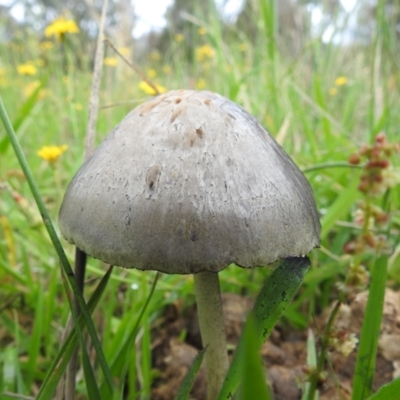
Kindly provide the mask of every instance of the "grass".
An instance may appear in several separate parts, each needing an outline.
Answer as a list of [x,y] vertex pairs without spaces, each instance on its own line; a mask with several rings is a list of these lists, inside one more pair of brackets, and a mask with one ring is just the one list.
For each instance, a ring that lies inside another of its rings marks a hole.
[[[352,264],[365,265],[373,280],[369,304],[380,303],[385,284],[398,289],[400,264],[397,238],[400,224],[400,191],[399,185],[378,196],[365,195],[358,190],[362,169],[342,165],[364,144],[372,144],[375,136],[383,130],[389,142],[399,142],[399,90],[400,78],[395,62],[394,27],[384,15],[383,2],[379,1],[371,41],[366,44],[343,45],[323,42],[320,37],[309,37],[301,53],[290,57],[276,42],[278,24],[274,2],[264,2],[260,13],[253,16],[257,30],[252,40],[242,31],[225,29],[213,13],[205,21],[199,14],[190,26],[195,35],[194,47],[209,46],[212,52],[189,65],[185,59],[184,45],[172,35],[164,55],[154,52],[138,64],[145,73],[151,68],[157,73],[152,81],[169,89],[203,87],[231,98],[257,117],[306,173],[314,191],[322,222],[322,248],[311,253],[311,267],[296,298],[284,315],[285,322],[302,329],[312,325],[313,316],[323,312],[330,303],[341,298],[338,282],[345,284]],[[8,398],[5,393],[36,396],[58,352],[69,309],[57,256],[35,205],[33,196],[5,133],[0,130],[0,286],[0,391],[2,398]],[[82,163],[91,77],[90,60],[77,36],[66,36],[65,46],[53,41],[53,49],[42,50],[38,36],[31,33],[25,44],[0,43],[1,53],[5,55],[0,66],[0,93],[41,196],[57,231],[57,213],[65,186]],[[85,295],[88,300],[95,292],[98,305],[92,315],[96,331],[100,334],[105,360],[113,378],[114,398],[149,398],[151,384],[157,372],[151,369],[150,336],[151,326],[162,313],[165,305],[178,300],[189,306],[194,300],[193,281],[190,276],[162,275],[143,314],[156,274],[115,268],[101,297],[95,290],[107,270],[100,261],[89,259]],[[104,67],[100,99],[100,106],[118,104],[112,107],[100,108],[96,142],[100,142],[132,108],[147,99],[148,95],[139,89],[140,78],[119,60],[116,67]],[[381,253],[370,247],[361,253],[349,254],[342,250],[346,244],[365,233],[365,228],[354,225],[354,215],[361,199],[390,212],[390,224],[381,231],[389,237],[387,251]],[[220,276],[223,291],[248,294],[255,297],[269,272],[269,268],[247,271],[230,265]],[[366,365],[358,362],[354,385],[353,399],[366,399],[373,389],[365,386],[364,372],[373,378],[374,353]],[[367,320],[361,336],[360,357],[376,345],[374,332],[379,330],[379,310],[371,306],[378,317]],[[66,152],[52,165],[36,154],[43,145],[68,145]],[[30,60],[36,65],[37,73],[32,76],[18,75],[17,66]],[[105,399],[107,392],[100,366],[96,363],[93,371]],[[82,398],[88,395],[84,377],[78,377],[77,392]],[[69,264],[73,259],[73,248],[62,241]],[[345,85],[334,85],[337,77],[347,77]],[[206,35],[196,34],[199,26],[206,27]],[[395,167],[400,168],[399,158],[390,158]],[[378,268],[387,270],[387,279],[377,272]],[[128,371],[126,380],[116,380],[124,371]],[[347,285],[355,294],[359,288]],[[106,56],[114,56],[108,47]]]

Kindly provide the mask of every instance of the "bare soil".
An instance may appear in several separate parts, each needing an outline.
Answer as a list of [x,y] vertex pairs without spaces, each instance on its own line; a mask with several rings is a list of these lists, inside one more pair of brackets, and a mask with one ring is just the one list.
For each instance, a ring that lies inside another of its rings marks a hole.
[[[161,372],[154,385],[152,393],[152,400],[168,400],[173,399],[194,358],[201,347],[201,341],[195,306],[183,310],[180,303],[174,303],[166,308],[162,319],[154,330],[152,343],[153,367]],[[306,379],[305,371],[307,351],[307,331],[298,331],[278,326],[260,350],[267,370],[267,379],[273,389],[275,400],[297,400],[301,398],[301,388]],[[385,298],[383,322],[381,327],[374,385],[375,390],[400,375],[400,293],[387,289]],[[332,349],[329,355],[332,366],[326,365],[327,379],[319,386],[320,400],[337,400],[350,399],[356,356],[356,350],[346,357]],[[233,348],[237,345],[246,317],[252,305],[252,301],[248,298],[232,294],[223,294],[223,301],[226,332],[229,345]],[[365,292],[360,294],[348,305],[342,305],[335,325],[349,332],[355,333],[358,338],[361,328],[367,296]],[[191,393],[191,398],[197,400],[206,400],[206,388],[204,366],[197,377]],[[318,332],[323,332],[327,316],[319,316],[311,328],[318,344]],[[179,340],[183,335],[185,340]]]

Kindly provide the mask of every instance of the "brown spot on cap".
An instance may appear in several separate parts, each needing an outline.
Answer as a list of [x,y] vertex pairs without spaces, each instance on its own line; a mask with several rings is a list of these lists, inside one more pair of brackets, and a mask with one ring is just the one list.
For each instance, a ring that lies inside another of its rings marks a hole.
[[158,165],[153,165],[148,171],[146,177],[146,184],[147,188],[151,191],[154,191],[156,188],[161,170],[160,166]]
[[174,122],[177,117],[178,117],[182,110],[181,108],[175,108],[173,111],[173,113],[171,117],[171,123]]
[[204,134],[205,133],[201,130],[203,129],[198,128],[200,129],[196,129],[196,133],[199,138],[203,138]]
[[141,117],[148,113],[149,112],[163,101],[165,97],[165,95],[161,95],[163,96],[158,96],[154,101],[150,101],[143,104],[144,105],[139,106],[139,114]]

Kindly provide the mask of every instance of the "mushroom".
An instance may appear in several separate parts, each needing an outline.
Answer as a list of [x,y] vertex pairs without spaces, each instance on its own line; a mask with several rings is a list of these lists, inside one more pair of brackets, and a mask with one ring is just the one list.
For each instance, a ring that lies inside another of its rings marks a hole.
[[203,346],[208,346],[205,356],[209,399],[215,399],[222,384],[228,364],[218,277],[218,271],[233,263],[244,268],[267,265],[279,259],[304,255],[319,245],[320,224],[311,188],[303,174],[290,158],[254,117],[230,100],[209,91],[177,90],[155,97],[134,109],[111,133],[83,165],[68,186],[59,214],[60,229],[65,238],[87,254],[112,265],[143,270],[156,270],[171,274],[194,274],[195,289]]

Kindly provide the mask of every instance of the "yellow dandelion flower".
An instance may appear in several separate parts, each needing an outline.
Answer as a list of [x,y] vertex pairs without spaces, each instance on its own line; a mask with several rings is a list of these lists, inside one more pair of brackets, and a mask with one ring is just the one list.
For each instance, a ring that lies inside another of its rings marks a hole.
[[202,62],[208,59],[213,58],[214,54],[214,50],[212,48],[209,44],[206,44],[202,46],[196,48],[195,53],[196,51],[196,57],[197,61]]
[[23,75],[29,75],[31,76],[36,74],[37,73],[37,69],[32,62],[26,62],[28,63],[18,65],[17,68],[17,70],[18,74]]
[[345,85],[348,81],[348,78],[344,76],[340,76],[336,78],[334,83],[335,83],[336,86],[341,86]]
[[169,65],[165,65],[164,67],[163,65],[163,70],[165,74],[171,74],[172,70],[170,66]]
[[79,32],[79,29],[74,20],[68,20],[64,17],[60,17],[56,19],[50,24],[46,27],[45,32],[45,37],[52,37],[52,36],[56,37],[58,41],[62,41],[65,35],[65,34],[69,33],[74,34]]
[[24,96],[27,98],[31,96],[36,89],[40,86],[40,82],[39,80],[35,80],[27,85],[26,86],[24,89]]
[[52,95],[52,91],[49,89],[41,89],[39,95],[39,99],[41,99],[45,97],[48,97]]
[[272,128],[274,124],[274,122],[271,116],[270,115],[266,115],[264,119],[265,123],[264,125],[267,127],[269,127],[272,131]]
[[119,52],[124,56],[128,56],[130,53],[130,49],[127,47],[121,47],[120,49],[119,47]]
[[338,91],[337,88],[333,87],[331,87],[328,91],[329,95],[334,96],[336,95]]
[[183,42],[184,40],[184,36],[182,34],[178,33],[179,34],[175,34],[175,40],[178,42]]
[[200,35],[204,35],[208,32],[207,31],[204,27],[200,27],[199,29],[198,27],[198,34]]
[[[147,94],[152,95],[153,95],[157,94],[155,90],[146,82],[145,81],[141,81],[139,84],[139,88],[144,92]],[[159,93],[162,93],[166,92],[166,88],[160,85],[155,85]]]
[[239,50],[243,52],[247,50],[248,47],[246,43],[241,43],[239,46]]
[[[36,81],[31,82],[27,85],[25,87],[23,91],[24,95],[25,98],[29,98],[39,87],[42,83],[38,80],[34,80]],[[40,100],[51,95],[51,91],[48,89],[40,88],[38,94],[38,99]]]
[[6,87],[8,86],[7,82],[6,73],[6,69],[4,68],[0,68],[0,87]]
[[205,80],[203,78],[199,78],[201,79],[198,79],[195,85],[196,89],[200,90],[205,88],[206,84]]
[[159,51],[155,50],[154,50],[150,52],[149,57],[150,60],[153,61],[157,62],[161,60],[161,55]]
[[147,76],[150,78],[155,78],[157,76],[157,72],[153,69],[148,69],[147,72]]
[[66,145],[58,146],[52,145],[50,146],[43,146],[37,153],[37,155],[41,157],[43,159],[51,164],[54,164],[65,151],[67,150],[68,146]]
[[390,74],[388,78],[386,84],[389,90],[390,89],[396,89],[397,85],[397,80],[395,75],[394,74]]
[[54,43],[50,41],[44,41],[42,42],[41,42],[39,46],[42,51],[46,51],[50,50],[54,47]]
[[78,103],[74,103],[73,105],[75,109],[75,110],[79,111],[83,110],[83,108],[82,104]]
[[117,58],[115,57],[105,57],[103,61],[104,65],[111,67],[115,67],[117,64]]
[[19,44],[15,43],[10,43],[9,46],[13,51],[19,52],[23,52],[25,50],[23,46]]

